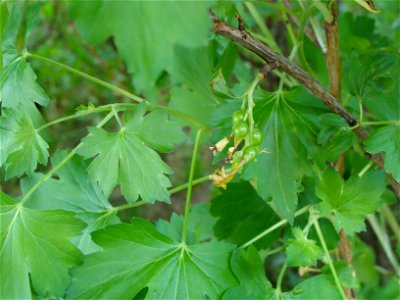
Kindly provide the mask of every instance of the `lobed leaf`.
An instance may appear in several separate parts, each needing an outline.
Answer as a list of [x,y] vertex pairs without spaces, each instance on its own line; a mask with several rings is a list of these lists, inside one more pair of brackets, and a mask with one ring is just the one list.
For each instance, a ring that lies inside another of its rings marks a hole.
[[69,297],[76,299],[131,299],[146,286],[148,290],[146,298],[153,299],[191,299],[218,298],[225,289],[235,284],[235,280],[229,269],[229,257],[233,247],[229,244],[222,242],[212,242],[189,245],[179,243],[160,233],[146,220],[134,219],[132,224],[113,225],[105,229],[93,233],[93,239],[103,248],[102,252],[97,253],[86,256],[83,265],[73,270],[73,281],[68,293]]
[[93,127],[89,129],[89,135],[82,140],[83,145],[78,149],[78,153],[87,158],[95,157],[88,169],[91,178],[99,182],[102,191],[106,194],[110,194],[116,184],[120,184],[122,193],[129,202],[135,202],[139,197],[148,202],[153,203],[157,200],[169,202],[169,193],[167,189],[170,185],[169,179],[165,176],[173,172],[152,148],[162,152],[172,151],[173,147],[182,142],[185,136],[178,125],[168,120],[166,111],[154,111],[145,116],[145,104],[138,106],[130,120],[117,132],[108,132],[102,129]]

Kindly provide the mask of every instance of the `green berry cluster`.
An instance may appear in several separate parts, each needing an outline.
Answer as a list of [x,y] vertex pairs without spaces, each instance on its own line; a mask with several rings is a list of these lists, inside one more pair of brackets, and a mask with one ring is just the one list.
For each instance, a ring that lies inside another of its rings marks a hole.
[[245,141],[245,146],[242,151],[238,152],[235,158],[238,156],[241,158],[244,158],[249,161],[255,159],[259,152],[259,146],[261,145],[263,137],[261,130],[257,128],[251,128],[246,120],[247,118],[247,112],[242,109],[234,112],[232,116],[233,125],[232,130],[235,141],[235,146],[237,146],[243,141]]

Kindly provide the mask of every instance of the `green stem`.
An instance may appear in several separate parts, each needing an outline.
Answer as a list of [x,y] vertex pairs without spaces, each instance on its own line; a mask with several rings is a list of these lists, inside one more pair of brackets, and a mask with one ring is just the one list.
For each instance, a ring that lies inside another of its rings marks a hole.
[[148,108],[149,110],[162,109],[168,112],[170,115],[175,116],[198,128],[199,129],[208,130],[208,128],[203,124],[198,121],[189,115],[186,114],[180,111],[175,110],[169,107],[157,105],[153,105],[148,103]]
[[90,75],[86,73],[66,65],[47,58],[39,55],[34,54],[27,52],[25,55],[25,57],[34,59],[52,64],[62,68],[81,77],[100,85],[105,87],[117,93],[119,93],[135,101],[140,103],[140,102],[144,101],[144,99],[129,92],[125,90],[107,82]]
[[117,206],[112,208],[111,211],[118,211],[116,212],[123,210],[132,208],[147,204],[149,203],[143,200],[141,200],[132,203],[128,203],[123,205]]
[[[140,200],[140,201],[129,203],[111,208],[111,211],[119,211],[136,207],[147,204],[151,204],[148,202],[143,201],[145,200]],[[189,182],[187,182],[169,190],[170,194],[174,194],[181,191],[185,189],[189,186]],[[205,182],[209,180],[209,175],[206,176],[202,177],[194,180],[193,179],[192,186]],[[103,211],[105,212],[109,211],[108,209],[107,211]]]
[[[35,184],[24,196],[20,202],[21,203],[18,204],[22,206],[25,201],[28,200],[31,195],[43,184],[49,179],[51,178],[53,174],[63,166],[75,155],[78,148],[82,146],[82,143],[80,143],[73,149],[72,149],[70,153],[56,165],[45,175],[37,182]],[[110,112],[106,117],[102,119],[102,121],[95,127],[100,128],[106,124],[113,116],[113,112]]]
[[249,2],[245,2],[245,5],[253,17],[261,31],[264,36],[266,40],[266,43],[275,51],[281,54],[282,53],[279,47],[276,43],[274,38],[267,26],[266,26],[264,21],[253,4],[253,3]]
[[262,256],[267,257],[282,251],[286,248],[285,245],[281,245],[283,246],[280,246],[276,248],[266,252],[266,253]]
[[[288,219],[284,219],[280,221],[267,229],[258,235],[247,242],[241,246],[239,247],[241,248],[245,248],[249,246],[260,239],[277,229],[287,224],[288,223]],[[306,206],[301,209],[295,212],[294,217],[296,217],[308,211],[310,207],[311,206]]]
[[360,125],[363,126],[369,125],[373,126],[386,125],[400,125],[400,121],[398,120],[390,120],[386,121],[368,121],[364,122],[360,121]]
[[[170,194],[178,193],[179,192],[186,189],[189,185],[189,182],[182,184],[173,188],[169,190]],[[210,180],[209,176],[211,175],[207,175],[202,177],[201,177],[197,179],[193,180],[192,184],[193,186]]]
[[391,248],[390,242],[388,237],[386,231],[382,229],[375,216],[373,215],[367,215],[366,217],[369,222],[383,249],[390,263],[394,269],[396,273],[396,274],[400,275],[399,269],[399,265],[393,252]]
[[333,277],[336,285],[341,295],[344,300],[348,300],[345,294],[342,286],[339,279],[332,260],[323,235],[321,229],[319,225],[318,219],[314,214],[316,213],[310,209],[310,215],[312,215],[313,220],[315,228],[325,254],[327,261]]
[[202,129],[198,129],[196,137],[193,152],[190,171],[189,176],[187,193],[185,209],[183,226],[182,233],[181,243],[184,244],[186,243],[187,229],[189,217],[190,208],[191,202],[191,198],[193,185],[193,181],[195,170],[195,168],[200,140],[202,132]]
[[[68,71],[86,79],[109,89],[117,93],[119,93],[139,103],[145,101],[144,99],[114,85],[97,78],[86,73],[58,62],[52,60],[45,57],[27,52],[24,57],[34,59],[52,64],[62,68]],[[146,101],[147,106],[149,110],[160,109],[166,110],[172,115],[176,116],[181,119],[196,127],[205,129],[205,126],[190,116],[182,112],[164,106],[152,105]],[[112,110],[112,104],[110,108]]]
[[283,278],[287,268],[287,263],[285,262],[280,271],[277,279],[277,285],[276,290],[278,294],[281,294],[281,289]]
[[381,211],[384,216],[386,221],[389,225],[393,232],[400,244],[400,229],[399,225],[396,220],[396,218],[389,207],[386,203],[384,203],[381,208]]

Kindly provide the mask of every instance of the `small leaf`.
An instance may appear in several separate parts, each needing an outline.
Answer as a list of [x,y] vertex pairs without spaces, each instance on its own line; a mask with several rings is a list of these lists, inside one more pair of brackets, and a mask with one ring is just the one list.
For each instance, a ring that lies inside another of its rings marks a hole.
[[13,110],[8,109],[3,116],[0,117],[1,140],[0,161],[0,165],[4,165],[6,170],[6,179],[10,178],[14,176],[20,176],[25,173],[29,175],[32,175],[37,166],[38,162],[46,166],[49,154],[48,151],[48,145],[44,139],[38,133],[30,118],[24,114],[20,114]]
[[367,152],[372,154],[376,154],[380,152],[384,152],[385,154],[384,167],[386,172],[391,173],[396,180],[400,183],[400,124],[398,125],[388,126],[382,127],[374,131],[364,142]]
[[222,242],[212,242],[189,245],[179,243],[160,233],[146,220],[134,219],[132,224],[126,224],[114,225],[93,233],[93,240],[103,248],[102,252],[97,253],[86,256],[83,265],[72,271],[74,279],[68,293],[69,297],[76,299],[131,299],[144,288],[148,287],[147,299],[202,299],[207,296],[212,299],[218,298],[224,290],[235,284],[235,280],[229,268],[229,257],[233,247],[229,244]]
[[385,179],[382,173],[378,172],[370,172],[361,177],[355,175],[345,182],[336,171],[329,169],[323,174],[322,179],[316,187],[316,194],[323,201],[319,206],[322,213],[332,213],[334,216],[334,225],[337,231],[344,229],[347,234],[351,235],[356,232],[364,230],[365,226],[364,222],[365,214],[369,214],[374,212],[378,206],[381,196],[385,190]]
[[357,3],[369,11],[374,13],[378,13],[379,11],[376,7],[373,1],[371,0],[355,0]]
[[93,127],[89,129],[89,135],[82,140],[83,145],[77,152],[87,158],[95,157],[88,169],[91,177],[98,181],[103,192],[107,195],[111,193],[116,184],[120,184],[122,193],[130,203],[137,200],[139,196],[146,201],[152,203],[156,200],[169,202],[169,193],[167,189],[171,184],[165,174],[172,174],[171,170],[167,164],[163,162],[159,156],[153,149],[163,152],[169,152],[178,144],[184,140],[185,136],[178,125],[168,120],[166,111],[154,111],[144,117],[145,105],[139,105],[132,117],[119,132],[108,132],[102,129]]
[[308,239],[300,228],[297,227],[292,229],[293,234],[296,239],[289,239],[287,242],[288,246],[286,249],[287,262],[288,266],[301,266],[306,267],[311,265],[315,266],[317,262],[322,256],[322,250],[317,246],[315,241]]

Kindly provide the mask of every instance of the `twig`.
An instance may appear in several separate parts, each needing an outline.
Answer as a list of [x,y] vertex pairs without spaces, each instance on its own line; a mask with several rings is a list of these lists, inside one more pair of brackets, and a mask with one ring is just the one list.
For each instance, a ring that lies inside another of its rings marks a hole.
[[[263,43],[252,36],[249,32],[245,31],[245,34],[241,31],[231,26],[220,20],[210,10],[210,14],[214,24],[212,31],[227,38],[235,43],[244,47],[260,57],[270,64],[275,63],[277,68],[284,72],[298,81],[315,96],[321,100],[324,104],[334,112],[339,115],[352,127],[355,134],[359,137],[361,141],[365,140],[368,136],[368,134],[364,127],[360,126],[357,121],[337,100],[334,96],[330,93],[317,81],[312,79],[310,75],[297,65],[291,62],[285,57],[275,52]],[[396,182],[390,174],[386,174],[398,199],[400,199],[400,184]],[[375,162],[379,166],[383,168],[384,164],[382,155],[373,155],[366,153],[364,154]]]

